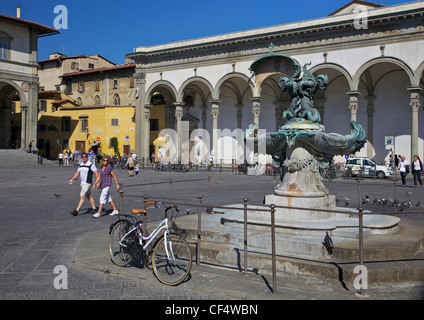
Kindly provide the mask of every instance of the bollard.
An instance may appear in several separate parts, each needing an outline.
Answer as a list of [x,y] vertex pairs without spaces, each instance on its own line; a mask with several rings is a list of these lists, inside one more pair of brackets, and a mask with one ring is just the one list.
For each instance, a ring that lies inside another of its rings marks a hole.
[[198,196],[198,224],[197,239],[196,258],[196,265],[199,266],[200,264],[200,254],[201,236],[201,214],[202,196]]

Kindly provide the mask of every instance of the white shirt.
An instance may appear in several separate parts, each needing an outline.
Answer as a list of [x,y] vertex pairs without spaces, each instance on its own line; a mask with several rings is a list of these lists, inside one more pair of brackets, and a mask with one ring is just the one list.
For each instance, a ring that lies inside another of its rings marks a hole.
[[97,171],[97,167],[92,163],[89,161],[87,161],[84,165],[83,161],[78,168],[78,170],[80,174],[80,178],[81,184],[86,183],[90,183],[94,182],[93,179],[93,172]]
[[409,162],[407,160],[399,162],[399,171],[402,172],[406,172],[405,166],[409,165]]

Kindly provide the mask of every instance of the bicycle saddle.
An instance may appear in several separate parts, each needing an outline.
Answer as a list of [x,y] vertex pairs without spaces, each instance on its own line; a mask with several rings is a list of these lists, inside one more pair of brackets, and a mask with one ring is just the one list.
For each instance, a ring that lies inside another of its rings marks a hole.
[[148,212],[144,209],[131,209],[131,212],[135,215],[147,213]]

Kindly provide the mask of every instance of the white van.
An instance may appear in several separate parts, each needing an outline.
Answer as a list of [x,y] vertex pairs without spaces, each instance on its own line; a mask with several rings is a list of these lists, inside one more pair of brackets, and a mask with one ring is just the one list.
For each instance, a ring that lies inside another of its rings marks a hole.
[[392,168],[381,164],[374,160],[367,158],[348,158],[347,161],[345,170],[352,170],[352,174],[355,175],[362,171],[362,173],[366,176],[382,178],[393,176],[393,172]]

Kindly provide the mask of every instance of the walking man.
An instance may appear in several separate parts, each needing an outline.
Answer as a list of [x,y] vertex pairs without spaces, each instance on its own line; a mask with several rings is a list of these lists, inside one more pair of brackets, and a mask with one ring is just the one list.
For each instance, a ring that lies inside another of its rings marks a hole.
[[97,181],[99,174],[95,165],[88,160],[88,156],[85,152],[81,154],[82,162],[79,166],[73,177],[67,182],[71,185],[73,180],[80,176],[81,183],[81,187],[80,198],[77,208],[71,212],[72,215],[77,216],[84,202],[84,197],[87,197],[92,209],[90,213],[96,213],[96,207],[94,201],[94,199],[91,194],[91,185],[93,181],[93,172],[95,175]]

